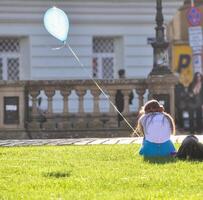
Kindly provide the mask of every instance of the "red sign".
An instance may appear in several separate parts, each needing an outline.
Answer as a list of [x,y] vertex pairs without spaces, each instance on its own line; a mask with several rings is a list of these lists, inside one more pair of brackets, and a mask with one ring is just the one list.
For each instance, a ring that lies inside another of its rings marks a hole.
[[189,9],[187,13],[187,17],[188,23],[192,26],[196,26],[200,25],[202,15],[200,10],[198,8],[194,7],[193,7]]

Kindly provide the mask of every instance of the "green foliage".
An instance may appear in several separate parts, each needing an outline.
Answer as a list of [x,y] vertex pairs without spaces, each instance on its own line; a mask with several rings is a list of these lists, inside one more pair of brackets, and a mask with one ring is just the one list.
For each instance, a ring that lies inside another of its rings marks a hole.
[[45,200],[49,199],[92,200],[132,200],[141,199],[145,200],[170,199],[179,200],[186,199],[203,199],[203,162],[197,162],[181,161],[174,158],[168,159],[144,159],[138,155],[139,145],[134,144],[132,145],[104,145],[82,146],[52,146],[30,147],[0,147],[0,199],[6,200],[14,199],[16,200],[27,199],[31,200],[36,199],[41,199]]

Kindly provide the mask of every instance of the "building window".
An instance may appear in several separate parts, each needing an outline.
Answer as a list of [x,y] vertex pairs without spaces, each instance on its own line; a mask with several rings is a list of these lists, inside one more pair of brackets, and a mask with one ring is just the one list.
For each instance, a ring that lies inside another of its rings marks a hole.
[[115,55],[115,43],[114,38],[110,37],[94,37],[93,40],[93,51],[92,68],[93,78],[104,79],[113,79],[114,77],[114,73]]
[[20,76],[20,40],[17,38],[0,38],[0,80],[19,80]]

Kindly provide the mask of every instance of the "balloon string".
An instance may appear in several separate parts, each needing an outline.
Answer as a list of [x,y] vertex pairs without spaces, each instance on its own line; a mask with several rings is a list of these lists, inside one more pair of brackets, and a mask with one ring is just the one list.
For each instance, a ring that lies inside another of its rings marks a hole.
[[124,120],[127,124],[133,131],[133,133],[134,133],[138,136],[140,135],[137,132],[131,125],[123,115],[117,108],[111,100],[110,100],[108,95],[107,95],[96,81],[95,79],[90,76],[89,71],[88,73],[83,64],[84,63],[81,63],[80,59],[78,57],[70,46],[69,44],[65,44],[64,46],[67,46],[80,65],[85,71],[86,73],[98,88],[107,99],[113,107],[119,114]]
[[66,47],[66,42],[65,41],[62,43],[64,44],[58,47],[52,48],[52,50],[59,50]]

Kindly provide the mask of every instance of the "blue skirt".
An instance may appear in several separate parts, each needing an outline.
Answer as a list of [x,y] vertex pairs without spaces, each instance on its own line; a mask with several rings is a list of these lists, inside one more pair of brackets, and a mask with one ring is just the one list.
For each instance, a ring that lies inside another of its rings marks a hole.
[[157,157],[168,156],[173,155],[176,151],[176,150],[172,142],[170,141],[172,140],[169,140],[163,143],[153,143],[146,140],[143,140],[143,143],[141,148],[139,154],[145,157]]

